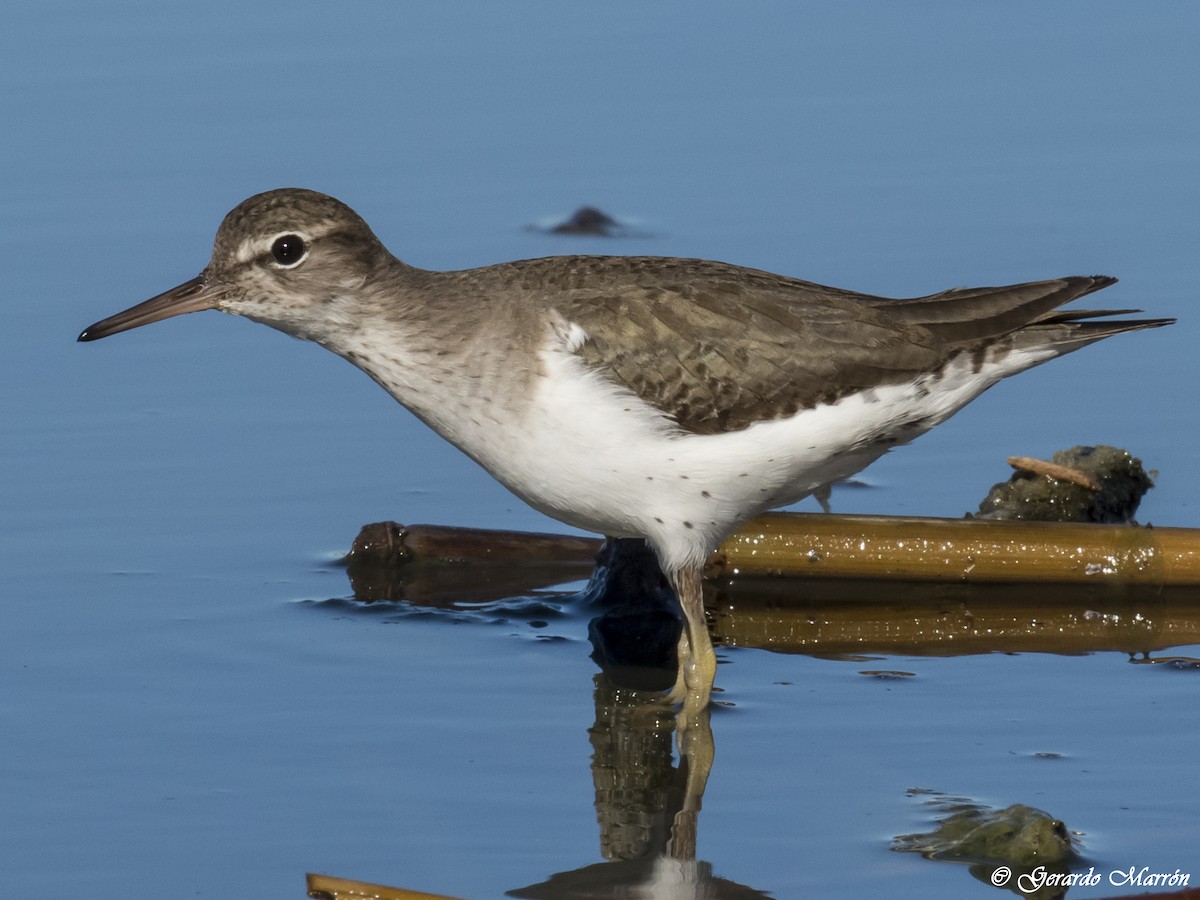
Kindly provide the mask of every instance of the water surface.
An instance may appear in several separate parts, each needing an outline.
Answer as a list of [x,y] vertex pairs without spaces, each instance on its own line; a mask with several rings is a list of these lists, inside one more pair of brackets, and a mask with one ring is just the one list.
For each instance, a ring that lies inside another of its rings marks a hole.
[[[352,593],[337,558],[362,524],[380,519],[553,531],[350,367],[320,349],[215,313],[186,317],[85,347],[73,343],[81,327],[197,274],[222,215],[248,194],[286,184],[325,190],[355,206],[396,254],[418,266],[454,268],[566,251],[709,256],[866,291],[909,296],[957,286],[1096,272],[1122,277],[1102,300],[1181,318],[1173,329],[1115,339],[1017,378],[863,475],[870,489],[834,492],[836,511],[959,516],[1008,473],[1003,457],[1098,442],[1127,447],[1160,473],[1140,519],[1197,528],[1194,263],[1200,230],[1197,11],[1192,4],[790,4],[420,5],[54,3],[7,8],[0,33],[5,291],[0,392],[1,534],[0,741],[0,873],[16,895],[301,897],[307,870],[474,898],[498,896],[603,861],[593,760],[598,695],[583,611],[546,618],[373,610],[320,602]],[[929,813],[905,792],[920,788],[1047,809],[1081,833],[1086,859],[1106,868],[1199,869],[1193,798],[1196,671],[1132,663],[1121,651],[832,658],[737,647],[722,651],[715,765],[698,822],[697,854],[719,878],[776,896],[994,896],[962,867],[889,851],[891,836],[925,830]],[[627,239],[565,238],[524,228],[588,203],[635,225]],[[862,670],[904,670],[913,676],[883,680]],[[1126,890],[1106,884],[1079,895],[1110,896]]]

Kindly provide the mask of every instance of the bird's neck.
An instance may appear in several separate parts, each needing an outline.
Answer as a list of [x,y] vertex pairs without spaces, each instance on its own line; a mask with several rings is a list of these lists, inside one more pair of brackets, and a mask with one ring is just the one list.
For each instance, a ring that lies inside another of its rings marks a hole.
[[504,326],[505,318],[488,316],[486,297],[469,302],[470,313],[463,315],[461,302],[449,310],[436,294],[418,291],[401,294],[392,292],[386,305],[349,301],[340,311],[335,300],[331,313],[341,320],[337,328],[320,329],[320,335],[300,335],[321,344],[363,370],[397,400],[448,439],[470,452],[471,437],[458,433],[482,408],[500,418],[512,413],[508,408],[528,393],[535,357],[533,353],[513,353],[514,343],[533,336],[521,336]]

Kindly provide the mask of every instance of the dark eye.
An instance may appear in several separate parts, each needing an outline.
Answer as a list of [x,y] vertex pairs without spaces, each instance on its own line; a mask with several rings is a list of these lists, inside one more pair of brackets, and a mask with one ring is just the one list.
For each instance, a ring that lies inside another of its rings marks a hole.
[[277,238],[272,245],[271,252],[274,259],[280,266],[291,267],[296,265],[303,260],[307,253],[307,247],[304,241],[299,235],[289,234]]

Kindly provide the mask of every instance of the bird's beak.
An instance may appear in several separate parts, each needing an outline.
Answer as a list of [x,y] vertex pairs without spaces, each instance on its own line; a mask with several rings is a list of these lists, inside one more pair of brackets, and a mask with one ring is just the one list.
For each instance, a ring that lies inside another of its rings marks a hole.
[[220,293],[206,286],[202,276],[198,276],[166,292],[96,323],[85,329],[78,337],[79,341],[92,341],[137,327],[182,314],[216,308]]

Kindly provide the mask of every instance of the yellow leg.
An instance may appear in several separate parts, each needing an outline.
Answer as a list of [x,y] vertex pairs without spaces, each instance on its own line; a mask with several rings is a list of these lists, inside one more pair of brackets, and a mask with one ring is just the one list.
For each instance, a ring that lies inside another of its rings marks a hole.
[[675,684],[666,696],[666,700],[673,704],[683,704],[688,696],[686,673],[688,669],[686,663],[690,656],[690,641],[686,624],[681,632],[677,646],[677,676]]
[[697,820],[706,784],[714,762],[715,750],[711,727],[709,702],[716,674],[716,658],[704,615],[700,568],[677,570],[672,576],[686,620],[679,646],[680,658],[676,691],[683,690],[682,705],[676,716],[676,742],[682,765],[686,767],[687,779],[684,803],[674,817],[667,854],[678,859],[695,859]]
[[679,644],[679,673],[671,698],[677,701],[683,700],[688,708],[694,709],[706,707],[714,684],[717,664],[704,613],[701,570],[698,565],[676,569],[671,576],[685,619],[683,632]]

